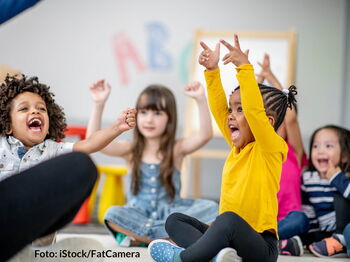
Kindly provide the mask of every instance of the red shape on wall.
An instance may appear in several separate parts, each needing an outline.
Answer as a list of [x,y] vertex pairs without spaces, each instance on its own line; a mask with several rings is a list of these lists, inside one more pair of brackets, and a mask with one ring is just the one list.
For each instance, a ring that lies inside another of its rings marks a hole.
[[113,41],[113,45],[114,51],[116,58],[117,65],[121,81],[121,84],[126,85],[127,85],[129,80],[128,75],[126,64],[128,61],[132,61],[136,67],[138,71],[142,72],[143,71],[144,71],[146,67],[142,60],[138,54],[135,48],[124,32],[119,32],[114,36]]

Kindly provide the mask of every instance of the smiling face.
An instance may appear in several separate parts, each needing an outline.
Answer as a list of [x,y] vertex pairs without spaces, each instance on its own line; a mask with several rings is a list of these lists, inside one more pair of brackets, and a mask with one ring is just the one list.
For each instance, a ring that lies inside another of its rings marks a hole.
[[[141,107],[142,108],[138,110],[137,119],[137,127],[141,134],[146,138],[159,138],[162,136],[166,129],[168,122],[168,116],[166,112],[162,110],[144,109]],[[147,99],[146,95],[143,95],[140,100],[140,104],[146,104]],[[161,102],[165,103],[165,101]]]
[[340,164],[341,152],[341,147],[340,147],[338,134],[334,130],[330,129],[322,129],[317,132],[312,143],[311,158],[312,163],[315,168],[321,175],[326,175],[328,170],[330,167],[330,162],[332,162],[334,166],[338,166]]
[[12,100],[11,105],[10,115],[11,123],[11,129],[6,133],[12,135],[19,140],[28,148],[40,143],[43,141],[48,133],[49,127],[49,119],[45,102],[39,95],[31,92],[25,92],[18,95]]
[[240,90],[236,90],[231,94],[229,101],[229,111],[230,113],[228,117],[228,121],[227,121],[231,136],[231,139],[235,147],[240,150],[244,148],[247,144],[255,140],[248,123],[243,113],[240,96]]

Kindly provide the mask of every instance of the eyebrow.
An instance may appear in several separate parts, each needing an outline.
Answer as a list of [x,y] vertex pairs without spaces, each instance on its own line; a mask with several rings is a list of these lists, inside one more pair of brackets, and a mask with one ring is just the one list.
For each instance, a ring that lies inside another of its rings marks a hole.
[[323,142],[315,141],[314,140],[314,144],[319,143],[337,143],[336,139],[335,141],[333,140],[328,140]]
[[[234,102],[233,104],[234,106],[241,105],[241,102]],[[229,105],[232,106],[231,102],[229,102]]]
[[[24,104],[28,104],[30,102],[26,101],[24,101],[20,103],[16,106],[18,107]],[[45,106],[46,108],[46,104],[43,102],[40,101],[35,104],[40,104]]]

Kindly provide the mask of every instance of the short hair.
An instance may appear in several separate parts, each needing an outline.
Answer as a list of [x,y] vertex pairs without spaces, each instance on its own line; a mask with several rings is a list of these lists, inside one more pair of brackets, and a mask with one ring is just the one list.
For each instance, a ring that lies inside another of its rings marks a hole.
[[49,119],[49,132],[46,138],[47,139],[59,140],[65,137],[64,133],[67,127],[65,115],[62,108],[56,104],[54,98],[54,94],[50,92],[49,87],[39,82],[38,77],[28,77],[23,74],[13,76],[7,75],[4,82],[0,86],[0,135],[5,136],[11,127],[11,120],[10,116],[11,106],[12,100],[18,95],[25,92],[29,92],[37,94],[43,99],[46,105]]

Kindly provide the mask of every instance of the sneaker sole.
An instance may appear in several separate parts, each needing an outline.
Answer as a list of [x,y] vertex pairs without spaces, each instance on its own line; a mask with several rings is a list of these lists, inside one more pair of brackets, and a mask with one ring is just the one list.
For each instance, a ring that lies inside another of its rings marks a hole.
[[319,253],[315,250],[314,249],[311,244],[310,246],[309,244],[309,248],[310,250],[315,256],[325,258],[346,258],[348,257],[346,253],[341,253],[330,256],[325,256]]
[[303,256],[304,252],[303,244],[302,243],[300,238],[298,237],[296,237],[292,238],[296,240],[300,251],[300,255],[298,256]]
[[229,262],[227,261],[234,262],[241,262],[242,260],[237,254],[236,250],[232,248],[223,248],[218,254],[216,258],[216,262]]
[[167,240],[161,239],[156,239],[158,240],[153,240],[148,246],[148,247],[147,251],[149,256],[153,261],[157,261],[153,259],[151,255],[151,252],[150,251],[153,245],[160,242],[165,243],[163,242],[168,243],[169,243],[173,245],[177,246],[177,245]]

